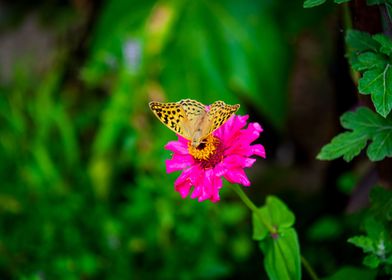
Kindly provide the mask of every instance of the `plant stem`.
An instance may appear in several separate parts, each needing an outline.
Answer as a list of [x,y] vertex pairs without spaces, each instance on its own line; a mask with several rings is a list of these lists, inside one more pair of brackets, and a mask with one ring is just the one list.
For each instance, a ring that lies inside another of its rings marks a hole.
[[[352,21],[351,13],[349,7],[348,3],[343,3],[342,5],[341,3],[342,9],[342,13],[344,29],[347,31],[353,28]],[[355,85],[358,86],[358,81],[359,83],[360,76],[359,72],[356,71],[350,67],[349,69],[350,75]],[[349,49],[347,44],[345,44],[345,53],[347,54],[349,53]]]
[[238,184],[234,184],[230,186],[232,186],[234,190],[245,204],[258,218],[263,225],[267,228],[271,235],[276,233],[276,229],[265,221],[263,217],[260,214],[257,207],[256,206],[248,197],[242,189]]
[[301,255],[301,261],[304,267],[307,271],[311,278],[311,279],[315,280],[319,280],[318,276],[316,274],[311,266],[307,260]]

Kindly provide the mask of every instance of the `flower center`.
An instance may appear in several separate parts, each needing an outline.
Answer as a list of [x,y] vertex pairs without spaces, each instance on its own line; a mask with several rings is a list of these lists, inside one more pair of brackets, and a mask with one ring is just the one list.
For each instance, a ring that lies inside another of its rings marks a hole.
[[188,146],[188,150],[195,160],[198,161],[202,168],[206,169],[214,167],[218,163],[223,159],[223,151],[220,139],[210,134],[199,146],[193,147],[189,141]]

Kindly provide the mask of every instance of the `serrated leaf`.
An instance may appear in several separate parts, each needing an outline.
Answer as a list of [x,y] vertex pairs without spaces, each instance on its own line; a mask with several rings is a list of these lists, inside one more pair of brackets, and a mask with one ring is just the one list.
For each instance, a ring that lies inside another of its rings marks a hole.
[[321,5],[322,4],[326,2],[326,0],[306,0],[303,5],[304,8],[310,8]]
[[377,112],[384,117],[388,115],[392,108],[392,69],[391,64],[386,64],[385,67],[381,68],[378,67],[364,72],[363,77],[359,81],[359,91],[364,94],[371,94],[373,103],[374,103]]
[[354,70],[361,71],[374,68],[383,68],[386,66],[387,62],[384,56],[380,54],[372,52],[366,52],[356,56],[356,59],[351,61],[351,65]]
[[392,116],[385,119],[379,115],[364,107],[362,107],[353,112],[346,112],[341,118],[341,123],[344,128],[353,130],[344,132],[334,137],[330,143],[324,146],[318,155],[317,158],[321,160],[331,160],[342,156],[346,161],[350,161],[354,157],[359,154],[369,140],[373,140],[369,146],[367,152],[369,159],[375,161],[384,159],[386,157],[392,157]]
[[389,56],[392,54],[392,40],[386,36],[379,34],[372,36],[368,33],[355,30],[348,30],[346,37],[346,41],[349,48],[348,56],[353,69],[361,72],[362,76],[359,80],[358,90],[363,94],[371,94],[372,101],[378,113],[384,117],[388,115],[392,109],[392,74],[390,60]]
[[366,236],[355,236],[348,239],[348,242],[353,244],[360,248],[365,252],[373,252],[374,250],[374,243],[372,239],[370,237]]
[[380,43],[381,47],[380,48],[380,52],[381,52],[389,56],[392,54],[392,41],[388,36],[381,34],[377,34],[373,36],[373,39]]
[[356,30],[348,30],[346,34],[346,42],[349,47],[350,47],[350,51],[362,52],[371,50],[376,52],[378,51],[380,46],[378,42],[374,40],[370,34],[365,32],[363,32]]
[[360,268],[352,267],[347,266],[340,269],[336,273],[331,276],[322,279],[325,280],[341,280],[356,279],[367,280],[371,280],[375,279],[376,275],[376,271]]
[[361,133],[349,132],[345,132],[340,134],[333,138],[331,142],[323,147],[319,154],[317,155],[317,159],[322,160],[330,160],[338,158],[343,156],[345,161],[350,161],[361,152],[361,151],[366,145],[368,138],[367,136]]
[[352,112],[347,112],[341,116],[340,120],[343,127],[347,129],[355,130],[359,133],[366,135],[370,137],[376,133],[380,130],[383,130],[384,126],[388,126],[388,122],[377,114],[376,114],[367,107],[359,107],[356,111]]
[[291,228],[280,230],[278,238],[270,238],[260,243],[260,247],[264,254],[264,265],[269,278],[273,280],[288,279],[294,280],[297,279],[301,279],[300,254],[298,238],[295,230]]
[[369,146],[367,150],[367,154],[370,160],[374,161],[378,161],[383,159],[386,157],[392,157],[392,130],[390,129],[391,130],[381,131],[373,137],[373,141]]

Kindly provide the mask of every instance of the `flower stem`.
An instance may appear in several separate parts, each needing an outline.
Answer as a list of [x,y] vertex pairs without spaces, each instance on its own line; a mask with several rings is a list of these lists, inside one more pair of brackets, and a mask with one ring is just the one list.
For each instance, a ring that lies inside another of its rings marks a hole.
[[242,189],[238,184],[234,184],[230,186],[232,186],[234,190],[245,204],[258,218],[263,225],[267,228],[271,235],[272,234],[276,234],[276,229],[265,221],[263,217],[260,214],[258,210],[259,210],[256,206],[248,197]]

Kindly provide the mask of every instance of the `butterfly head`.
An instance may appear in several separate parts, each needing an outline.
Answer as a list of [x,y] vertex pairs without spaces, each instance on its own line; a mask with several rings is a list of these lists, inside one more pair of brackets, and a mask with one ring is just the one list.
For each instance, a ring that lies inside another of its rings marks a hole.
[[191,145],[195,148],[197,148],[204,142],[199,139],[193,139],[191,141]]

